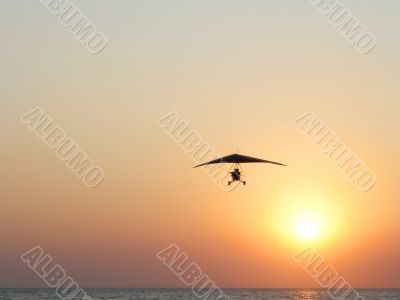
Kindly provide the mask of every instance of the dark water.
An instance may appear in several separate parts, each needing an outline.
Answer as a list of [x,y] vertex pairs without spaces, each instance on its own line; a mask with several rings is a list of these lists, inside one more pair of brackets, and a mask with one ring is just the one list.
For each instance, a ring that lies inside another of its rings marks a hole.
[[[183,300],[200,299],[193,295],[190,289],[84,289],[90,295],[93,300],[107,300],[129,300],[133,299],[154,300],[176,300],[181,299]],[[324,290],[280,289],[224,289],[225,294],[233,300],[237,300],[241,299],[248,300],[263,300],[261,299],[276,300],[332,300]],[[52,289],[0,289],[0,300],[60,300]],[[400,300],[400,290],[379,290],[359,289],[358,292],[366,300]],[[356,297],[350,297],[345,299],[354,299]]]

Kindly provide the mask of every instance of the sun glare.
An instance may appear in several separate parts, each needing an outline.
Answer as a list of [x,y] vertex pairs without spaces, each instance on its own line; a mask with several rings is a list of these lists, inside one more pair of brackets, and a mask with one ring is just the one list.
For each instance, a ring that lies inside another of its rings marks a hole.
[[283,242],[289,247],[310,246],[317,247],[327,247],[332,242],[336,240],[343,230],[343,224],[337,223],[341,212],[337,199],[331,196],[314,189],[308,190],[299,190],[294,196],[291,192],[281,197],[279,202],[272,208],[274,212],[273,219],[268,220],[268,225],[277,238]]
[[299,220],[295,226],[295,230],[299,238],[303,239],[304,240],[312,240],[316,238],[318,234],[318,228],[317,224],[314,220],[306,219],[304,220]]

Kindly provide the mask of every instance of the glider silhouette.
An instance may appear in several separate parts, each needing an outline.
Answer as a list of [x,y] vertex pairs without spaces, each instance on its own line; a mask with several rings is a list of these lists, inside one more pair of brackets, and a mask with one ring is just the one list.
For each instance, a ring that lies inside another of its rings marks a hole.
[[242,180],[243,175],[241,175],[243,171],[240,164],[245,163],[267,163],[285,166],[284,164],[272,161],[261,159],[243,155],[237,154],[233,154],[226,156],[212,160],[208,162],[200,164],[194,167],[195,168],[207,165],[214,164],[228,163],[232,164],[233,171],[229,172],[231,175],[232,180],[228,181],[228,185],[234,182],[238,181],[246,185],[246,181]]

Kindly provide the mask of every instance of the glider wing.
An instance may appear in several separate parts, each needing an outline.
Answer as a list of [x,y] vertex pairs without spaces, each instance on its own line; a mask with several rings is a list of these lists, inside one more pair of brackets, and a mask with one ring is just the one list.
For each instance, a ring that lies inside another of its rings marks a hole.
[[283,166],[287,166],[285,165],[277,162],[266,160],[261,159],[243,155],[237,154],[232,154],[227,156],[226,156],[212,160],[208,162],[198,165],[193,168],[196,168],[202,166],[211,164],[226,163],[269,163]]

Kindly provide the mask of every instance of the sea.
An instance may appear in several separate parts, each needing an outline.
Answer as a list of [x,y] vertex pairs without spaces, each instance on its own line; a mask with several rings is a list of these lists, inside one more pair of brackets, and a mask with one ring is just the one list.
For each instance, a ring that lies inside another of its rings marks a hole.
[[[87,294],[94,300],[131,300],[135,299],[150,300],[195,300],[202,299],[195,296],[190,289],[84,289]],[[325,290],[315,289],[223,289],[226,296],[223,300],[237,300],[241,299],[246,300],[262,300],[266,299],[271,300],[345,300],[330,297]],[[67,298],[62,298],[58,297],[53,289],[0,289],[0,300],[67,300]],[[346,300],[400,300],[400,289],[356,289],[361,298],[357,298],[353,295],[344,299]],[[68,300],[79,300],[82,298],[68,298]],[[203,300],[211,300],[209,297]]]

